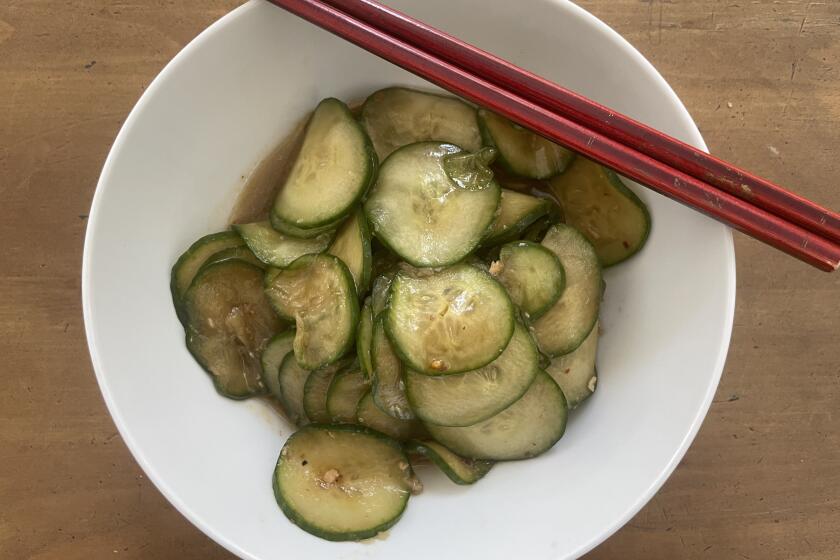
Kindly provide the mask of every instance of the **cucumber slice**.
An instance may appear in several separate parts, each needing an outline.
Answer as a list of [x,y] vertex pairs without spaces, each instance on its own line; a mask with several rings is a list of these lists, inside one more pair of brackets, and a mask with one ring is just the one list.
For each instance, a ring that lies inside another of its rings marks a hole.
[[307,378],[304,385],[303,396],[303,404],[304,410],[310,422],[317,423],[330,423],[331,417],[327,408],[327,401],[329,389],[336,375],[348,367],[349,363],[343,360],[317,370],[312,371]]
[[231,247],[220,251],[210,256],[202,266],[208,266],[215,263],[233,259],[236,259],[244,261],[264,269],[265,268],[265,264],[257,258],[247,246],[243,245],[241,246]]
[[330,243],[331,237],[330,233],[324,233],[309,239],[294,238],[283,234],[273,229],[268,221],[237,225],[233,226],[257,258],[264,263],[276,267],[285,268],[301,256],[314,253],[320,253],[327,249]]
[[294,319],[296,324],[296,334],[294,342],[295,357],[303,368],[314,370],[335,362],[352,348],[359,311],[355,288],[352,277],[344,263],[332,255],[320,254],[316,255],[306,255],[298,259],[287,268],[274,273],[266,289],[269,300],[280,315]]
[[649,234],[651,223],[650,215],[645,205],[631,190],[627,188],[613,171],[580,156],[564,174],[551,180],[548,185],[563,207],[567,223],[580,231],[593,245],[603,266],[607,267],[620,263],[635,254],[644,246]]
[[481,244],[486,247],[497,245],[516,239],[530,225],[549,212],[550,204],[547,200],[503,188],[501,192],[501,200],[498,213],[492,225],[489,235]]
[[468,151],[476,151],[481,148],[482,143],[475,108],[457,98],[397,87],[393,87],[377,91],[369,96],[362,107],[360,120],[372,141],[381,162],[397,148],[421,141],[434,141],[451,143],[459,146]]
[[380,315],[384,310],[388,302],[391,285],[396,274],[396,269],[390,272],[379,276],[374,280],[371,292],[372,313],[374,318]]
[[602,281],[600,263],[594,249],[581,233],[569,226],[558,224],[550,228],[541,244],[558,256],[565,272],[566,286],[559,300],[538,319],[532,325],[534,335],[541,350],[552,357],[563,355],[575,350],[584,340],[597,320],[602,292]]
[[512,173],[534,179],[545,179],[563,172],[575,156],[573,152],[538,135],[486,109],[478,110],[479,123],[485,144],[497,147],[500,154],[499,163]]
[[294,331],[290,330],[278,334],[270,340],[267,346],[263,351],[260,359],[261,365],[262,380],[270,394],[282,402],[283,398],[279,375],[280,366],[287,355],[291,352],[294,338]]
[[184,296],[184,308],[186,319],[186,343],[189,350],[204,369],[210,374],[219,393],[232,399],[241,399],[264,393],[266,389],[261,378],[260,354],[282,325],[272,310],[262,290],[262,269],[240,260],[228,260],[201,269]]
[[480,369],[456,375],[431,376],[408,369],[405,374],[406,392],[413,411],[423,422],[448,426],[468,426],[485,420],[502,411],[522,396],[532,383],[537,373],[540,359],[536,346],[526,328],[517,323],[512,338],[503,353],[494,361]]
[[387,529],[398,521],[408,502],[413,474],[406,456],[397,443],[382,435],[358,426],[346,425],[329,426],[313,425],[299,430],[287,440],[280,454],[273,476],[273,486],[276,500],[283,513],[294,523],[311,534],[332,541],[352,541],[370,538]]
[[556,255],[541,245],[527,241],[517,241],[504,245],[501,249],[499,259],[491,267],[491,272],[507,290],[513,302],[525,313],[529,320],[536,320],[557,302],[565,288],[565,275],[563,267]]
[[371,353],[373,369],[371,390],[375,404],[385,413],[398,419],[407,420],[415,418],[405,393],[405,383],[402,375],[403,365],[394,351],[386,335],[382,315],[375,322],[373,327]]
[[427,428],[432,436],[455,453],[476,459],[499,460],[516,460],[534,457],[551,448],[563,435],[567,418],[567,407],[563,393],[550,376],[543,371],[539,371],[531,386],[523,396],[502,412],[482,422],[466,427],[447,427],[428,424]]
[[336,230],[344,218],[340,218],[334,222],[322,226],[310,228],[301,228],[280,220],[272,213],[270,216],[270,223],[272,227],[279,232],[287,236],[299,239],[310,239],[321,235],[328,234],[330,238],[334,237]]
[[423,456],[429,459],[454,483],[460,485],[470,485],[483,478],[492,467],[494,463],[490,461],[465,458],[458,455],[437,442],[430,440],[408,442],[405,449],[410,453]]
[[361,371],[351,369],[340,373],[334,377],[327,395],[327,411],[333,423],[356,423],[356,410],[361,399],[369,390],[369,385]]
[[597,383],[596,361],[599,333],[599,325],[597,321],[591,331],[582,344],[574,351],[564,356],[554,359],[546,370],[560,387],[563,391],[570,409],[574,409],[595,391]]
[[[452,157],[484,158],[484,154],[466,154],[456,145],[426,142],[406,146],[394,152],[382,165],[379,176],[364,205],[365,212],[376,237],[413,266],[426,267],[440,267],[457,262],[473,251],[485,235],[493,220],[500,200],[500,188],[487,168],[483,168],[486,173],[466,171],[470,164]],[[477,189],[476,176],[483,176],[485,180]]]
[[396,351],[407,365],[417,371],[431,375],[452,374],[481,368],[497,358],[506,347],[514,332],[514,308],[504,288],[483,270],[466,264],[460,264],[435,272],[424,270],[402,270],[396,275],[390,290],[390,301],[385,317],[385,327]]
[[356,419],[358,423],[383,433],[400,441],[407,441],[411,439],[428,437],[428,433],[421,423],[417,419],[403,420],[395,418],[385,413],[375,404],[372,394],[368,391],[359,402],[356,411]]
[[183,324],[187,320],[183,308],[183,297],[201,267],[209,257],[225,249],[244,245],[244,242],[236,232],[230,231],[226,231],[203,236],[191,245],[178,259],[171,270],[170,289],[177,314]]
[[369,140],[345,104],[336,99],[329,98],[320,102],[308,122],[301,147],[285,182],[278,192],[272,210],[273,222],[285,223],[298,228],[313,228],[330,224],[347,215],[355,204],[364,195],[375,175],[377,159]]
[[293,423],[299,426],[308,422],[304,407],[304,390],[310,371],[299,366],[293,351],[288,353],[281,363],[278,376],[280,388],[280,398],[281,404]]
[[347,219],[338,231],[334,240],[328,251],[342,260],[352,274],[358,294],[362,294],[366,292],[370,281],[372,258],[370,238],[367,222],[362,211],[358,209]]
[[369,296],[365,301],[360,313],[360,319],[357,327],[356,338],[356,350],[362,373],[366,379],[370,379],[372,374],[373,369],[371,352],[373,327],[373,319],[371,298]]

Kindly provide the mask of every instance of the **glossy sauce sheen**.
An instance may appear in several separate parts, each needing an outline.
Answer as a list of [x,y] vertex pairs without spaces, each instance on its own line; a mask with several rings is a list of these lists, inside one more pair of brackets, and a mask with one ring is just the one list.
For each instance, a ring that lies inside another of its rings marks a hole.
[[[312,114],[307,112],[284,139],[261,160],[247,178],[229,217],[229,224],[249,223],[268,219],[271,206],[280,187],[288,175],[295,158],[301,146],[306,124]],[[559,203],[545,181],[519,178],[511,176],[498,166],[492,165],[495,176],[503,188],[508,188],[550,200],[559,207]],[[355,101],[348,104],[352,112],[358,117],[363,101]]]

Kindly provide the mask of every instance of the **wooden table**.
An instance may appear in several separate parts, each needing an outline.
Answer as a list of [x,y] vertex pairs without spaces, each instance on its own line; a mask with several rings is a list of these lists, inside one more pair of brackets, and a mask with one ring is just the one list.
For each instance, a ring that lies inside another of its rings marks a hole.
[[[86,350],[80,306],[80,263],[87,213],[101,165],[124,118],[151,79],[178,50],[209,23],[237,5],[238,1],[3,0],[0,4],[0,361],[0,559],[66,559],[120,558],[206,560],[231,557],[181,517],[147,481],[118,436],[97,390]],[[724,377],[708,418],[681,465],[661,491],[636,518],[588,557],[592,559],[838,559],[840,550],[840,275],[824,275],[737,234],[738,301],[732,345]],[[835,209],[840,207],[840,4],[835,0],[740,1],[696,0],[583,0],[582,5],[609,23],[639,48],[663,73],[694,115],[714,153],[759,171]]]

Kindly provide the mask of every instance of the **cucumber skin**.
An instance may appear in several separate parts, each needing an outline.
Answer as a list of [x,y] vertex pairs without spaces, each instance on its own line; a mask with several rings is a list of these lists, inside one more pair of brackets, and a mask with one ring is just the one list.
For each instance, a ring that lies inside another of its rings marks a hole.
[[481,111],[477,111],[477,118],[482,140],[484,146],[497,148],[498,152],[496,163],[502,167],[507,172],[517,177],[523,177],[527,179],[542,180],[547,180],[562,174],[571,166],[577,156],[575,152],[570,150],[570,156],[563,169],[553,174],[537,177],[532,177],[520,174],[514,170],[501,151],[496,144],[481,114]]
[[420,455],[429,459],[454,483],[458,485],[472,485],[486,475],[494,465],[494,461],[484,460],[471,460],[477,463],[482,463],[478,467],[474,469],[476,477],[472,480],[467,480],[459,476],[442,457],[420,440],[411,440],[406,445],[406,450],[410,453],[414,453]]
[[276,215],[272,209],[270,213],[269,221],[274,229],[285,235],[306,239],[310,239],[327,232],[334,231],[341,224],[342,218],[323,226],[312,228],[302,228],[289,224]]
[[[173,299],[173,303],[179,320],[182,324],[186,326],[186,313],[183,307],[183,293],[180,293],[177,284],[177,272],[184,263],[193,255],[195,251],[202,247],[207,243],[227,239],[233,240],[237,238],[241,239],[241,244],[244,245],[244,240],[234,231],[229,230],[207,235],[206,235],[192,243],[188,249],[179,256],[172,268],[170,274],[170,291]],[[196,272],[196,277],[200,268]]]
[[[291,329],[279,333],[270,339],[266,347],[272,344],[273,342],[278,341],[283,338],[287,338],[291,337],[291,339],[289,347],[291,352],[291,342],[293,342],[295,330]],[[266,394],[271,393],[269,384],[266,379],[266,376],[271,375],[271,373],[266,371],[264,362],[261,355],[260,364],[261,362],[261,376],[263,384],[266,388]],[[277,370],[273,374],[275,377],[279,376],[279,369],[283,362],[284,356],[277,365]],[[272,395],[280,401],[281,401],[281,395]]]
[[[372,376],[372,346],[371,348],[373,325],[374,321],[371,306],[371,298],[369,297],[364,303],[360,310],[360,317],[357,325],[356,334],[356,351],[360,366],[361,371],[366,380],[370,380]],[[367,323],[367,336],[363,336],[362,327],[363,323]],[[367,348],[363,347],[367,343]]]
[[[259,391],[242,394],[229,393],[223,390],[218,382],[218,378],[212,372],[192,349],[190,343],[190,336],[194,333],[193,329],[185,323],[185,344],[189,352],[193,358],[208,375],[211,379],[215,389],[219,395],[232,400],[245,400],[256,396],[260,396],[268,394],[268,389],[262,381],[262,375],[260,375],[260,381],[263,390]],[[242,263],[261,271],[257,266],[240,259],[231,259],[238,260]],[[221,261],[210,266],[225,264],[230,261]],[[193,280],[197,279],[202,271],[200,268]]]
[[[237,246],[222,250],[210,256],[202,266],[202,268],[209,265],[233,259],[243,260],[259,267],[264,270],[267,266],[256,257],[247,246]],[[245,254],[239,254],[242,250],[246,251]]]
[[[366,531],[360,531],[345,533],[336,533],[323,530],[310,524],[296,513],[294,509],[287,503],[282,494],[282,490],[279,486],[276,473],[282,458],[282,449],[272,475],[272,486],[276,502],[281,510],[291,522],[306,532],[323,539],[334,542],[351,541],[359,541],[373,537],[395,525],[401,518],[406,508],[411,494],[406,489],[406,498],[400,511],[389,521],[381,525]],[[333,431],[341,431],[363,433],[381,439],[396,449],[400,451],[409,467],[408,475],[413,475],[413,471],[403,449],[395,440],[380,432],[363,426],[352,424],[309,424],[296,432],[287,440],[284,446],[301,431],[309,429],[327,429]]]
[[[360,298],[369,290],[372,274],[373,259],[372,256],[372,247],[371,243],[372,237],[366,215],[360,205],[356,205],[350,213],[358,212],[357,221],[359,225],[359,232],[362,242],[362,252],[363,256],[362,269],[362,274],[357,290],[357,294]],[[337,229],[336,234],[330,242],[329,247],[324,251],[328,253],[331,250],[337,236]],[[348,215],[344,220],[348,220],[352,217]]]
[[[360,206],[354,211],[358,212],[358,220],[363,249],[363,273],[358,287],[357,285],[357,295],[360,297],[368,291],[372,277],[373,258],[372,255],[372,235],[366,214]],[[377,164],[377,172],[378,170],[378,162]]]
[[526,229],[544,216],[548,215],[550,208],[550,203],[544,200],[543,203],[531,212],[525,215],[505,232],[499,235],[486,237],[481,243],[481,248],[487,248],[494,247],[518,240]]
[[[363,136],[364,148],[368,159],[367,164],[367,174],[362,180],[363,185],[360,189],[356,197],[345,210],[320,222],[300,226],[296,224],[289,224],[298,230],[316,229],[322,227],[328,227],[334,224],[337,225],[351,214],[360,201],[363,200],[368,191],[375,181],[378,174],[379,160],[369,136],[345,103],[335,98],[327,98],[319,102],[319,106],[323,103],[333,101],[339,103]],[[275,206],[273,203],[270,215],[271,226],[284,233],[283,227],[289,222],[275,213]],[[309,122],[303,133],[304,139],[308,131]],[[306,235],[297,235],[302,238]],[[287,235],[295,235],[288,232]]]

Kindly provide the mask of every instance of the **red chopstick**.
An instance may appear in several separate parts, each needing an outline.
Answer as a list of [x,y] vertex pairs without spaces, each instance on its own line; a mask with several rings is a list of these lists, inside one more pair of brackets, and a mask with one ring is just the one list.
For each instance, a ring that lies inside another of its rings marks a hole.
[[319,0],[269,0],[275,4],[373,53],[454,93],[492,110],[538,133],[653,189],[823,270],[834,271],[840,264],[840,246],[815,234],[670,166],[602,134],[587,128],[394,37],[387,32],[367,24]]
[[827,238],[840,244],[840,215],[768,181],[736,167],[698,149],[510,63],[373,0],[322,0],[373,27],[386,30],[393,36],[552,111],[681,171]]

